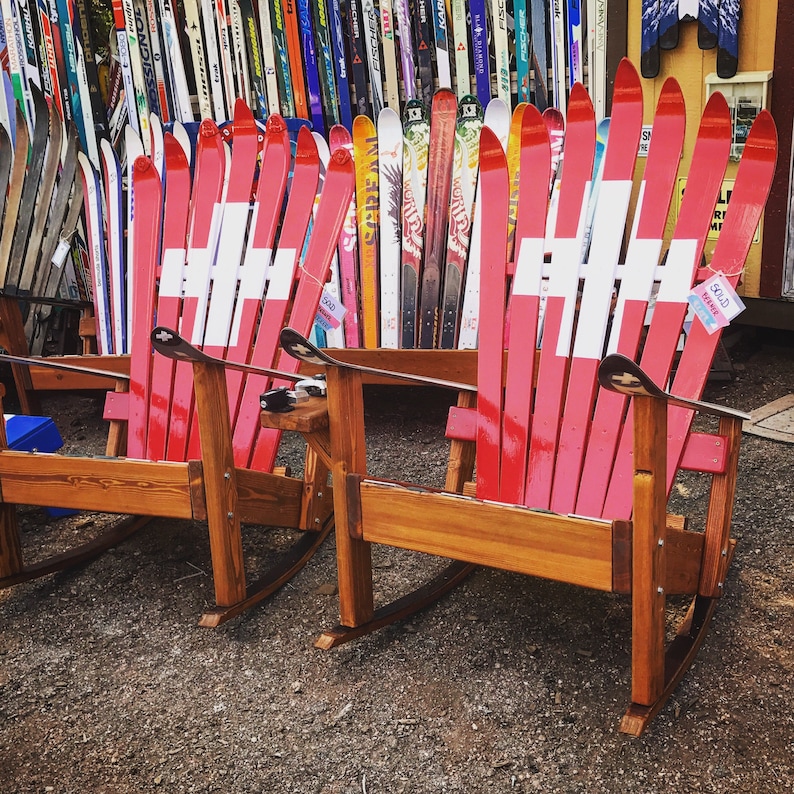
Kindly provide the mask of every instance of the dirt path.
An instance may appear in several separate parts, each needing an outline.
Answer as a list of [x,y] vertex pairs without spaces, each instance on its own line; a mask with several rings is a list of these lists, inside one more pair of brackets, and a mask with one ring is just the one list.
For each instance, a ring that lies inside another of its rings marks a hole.
[[[119,548],[80,570],[0,592],[0,792],[296,792],[618,792],[791,792],[794,767],[794,447],[746,435],[743,447],[734,533],[739,543],[727,590],[701,654],[670,702],[640,741],[616,732],[629,692],[629,607],[627,599],[481,569],[442,603],[409,622],[326,654],[311,647],[315,634],[336,622],[333,542],[270,602],[217,630],[199,630],[195,619],[211,596],[206,531],[200,524],[158,521]],[[371,465],[378,473],[439,482],[443,474],[443,395],[381,389],[368,394],[368,411],[373,415]],[[738,378],[711,386],[707,398],[748,410],[794,391],[794,348],[789,337],[748,334],[731,350]],[[97,400],[77,396],[46,403],[73,449],[102,433]],[[375,563],[381,597],[425,575],[436,561],[378,549]],[[45,523],[37,510],[23,517],[31,544],[85,530],[91,516]],[[286,539],[285,534],[253,530],[247,542],[254,561],[264,565]],[[703,509],[705,494],[702,484],[688,480],[675,493],[688,511]],[[391,422],[373,420],[383,412],[392,414]]]

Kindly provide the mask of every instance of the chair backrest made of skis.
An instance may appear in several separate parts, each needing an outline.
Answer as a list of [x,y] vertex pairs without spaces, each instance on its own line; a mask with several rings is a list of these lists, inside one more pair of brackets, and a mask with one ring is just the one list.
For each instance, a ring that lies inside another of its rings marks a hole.
[[[321,179],[321,159],[311,132],[302,128],[293,157],[285,121],[273,114],[262,133],[245,103],[238,101],[233,124],[222,132],[208,119],[199,126],[192,170],[184,145],[168,132],[164,137],[164,165],[162,177],[152,160],[141,155],[134,161],[132,189],[131,257],[130,390],[108,394],[104,417],[127,422],[127,456],[134,458],[176,461],[199,458],[200,450],[193,401],[192,366],[152,354],[149,336],[155,324],[178,329],[188,340],[216,357],[267,368],[276,367],[279,330],[288,322],[310,332],[335,251],[354,183],[353,163],[347,150],[330,156]],[[227,372],[235,465],[266,470],[273,468],[279,435],[259,427],[259,394],[270,386],[267,378]],[[121,318],[110,310],[104,334],[125,333]],[[295,372],[295,362],[285,356],[280,369]]]
[[[684,141],[685,109],[678,83],[668,80],[659,96],[651,141],[640,185],[633,185],[643,114],[642,89],[635,68],[625,60],[617,73],[608,142],[595,181],[596,126],[590,99],[580,85],[573,89],[567,117],[562,173],[553,202],[549,202],[550,141],[546,127],[535,107],[526,108],[521,129],[520,175],[514,266],[508,264],[509,162],[496,135],[484,128],[480,148],[481,272],[477,407],[452,408],[448,431],[450,437],[476,439],[477,497],[568,514],[625,519],[631,516],[632,436],[627,397],[598,388],[596,369],[605,352],[618,352],[638,361],[654,380],[682,398],[701,397],[720,335],[696,317],[682,337],[692,284],[722,273],[723,282],[736,287],[759,223],[775,166],[776,132],[770,114],[761,112],[745,145],[722,228],[708,265],[703,257],[731,149],[731,113],[722,95],[713,94],[704,110],[674,231],[665,251],[665,233]],[[722,456],[718,442],[690,432],[692,411],[671,407],[668,422],[668,490],[679,467],[713,472]]]

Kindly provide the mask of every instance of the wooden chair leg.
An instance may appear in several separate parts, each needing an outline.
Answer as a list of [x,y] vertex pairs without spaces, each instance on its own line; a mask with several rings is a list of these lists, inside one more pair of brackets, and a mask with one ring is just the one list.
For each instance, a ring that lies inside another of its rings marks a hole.
[[216,602],[221,607],[230,606],[246,599],[246,589],[240,518],[237,508],[238,494],[232,448],[231,428],[227,408],[228,402],[225,370],[221,364],[194,363],[193,371],[196,394],[196,401],[204,471],[204,482]]
[[334,510],[337,529],[336,534],[340,619],[343,626],[356,627],[372,619],[374,608],[372,584],[372,569],[370,544],[355,536],[356,529],[348,512],[347,487],[347,475],[351,473],[366,474],[366,455],[362,380],[360,373],[331,366],[327,371],[329,422],[333,462]]
[[634,517],[632,575],[632,702],[649,706],[659,699],[664,688],[665,597],[663,586],[665,580],[666,488],[666,448],[667,406],[665,401],[637,396],[634,401]]

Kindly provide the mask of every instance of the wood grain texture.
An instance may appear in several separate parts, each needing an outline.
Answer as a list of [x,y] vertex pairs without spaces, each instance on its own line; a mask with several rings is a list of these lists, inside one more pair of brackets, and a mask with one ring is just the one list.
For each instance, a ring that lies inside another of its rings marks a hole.
[[666,471],[666,430],[667,406],[664,401],[637,396],[634,400],[634,493],[632,569],[632,702],[647,705],[654,703],[661,694],[664,682],[665,585]]
[[363,396],[361,374],[355,371],[332,367],[328,371],[328,401],[333,462],[332,477],[334,488],[334,509],[336,525],[337,558],[341,624],[352,627],[365,623],[372,619],[374,608],[372,585],[371,549],[368,543],[352,537],[349,530],[346,481],[349,473],[366,473],[366,457]]

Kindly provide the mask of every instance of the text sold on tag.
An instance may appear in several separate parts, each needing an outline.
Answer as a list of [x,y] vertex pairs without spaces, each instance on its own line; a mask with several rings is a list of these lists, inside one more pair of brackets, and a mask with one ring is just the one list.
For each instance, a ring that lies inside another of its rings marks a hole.
[[745,306],[723,274],[718,273],[702,283],[694,287],[687,299],[696,314],[710,334],[729,325],[730,321],[744,310]]
[[338,328],[341,324],[346,310],[339,300],[332,296],[328,291],[324,289],[321,298],[318,308],[316,318],[316,322],[323,330],[328,331]]

